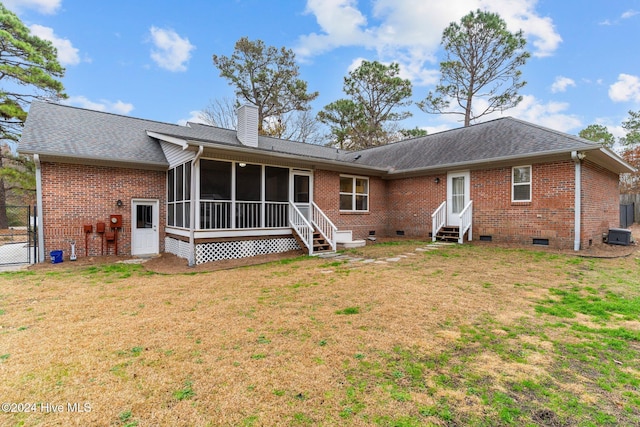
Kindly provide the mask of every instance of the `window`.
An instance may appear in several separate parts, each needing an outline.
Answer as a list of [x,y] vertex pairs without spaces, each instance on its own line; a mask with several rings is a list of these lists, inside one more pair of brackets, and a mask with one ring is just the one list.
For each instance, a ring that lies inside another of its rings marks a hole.
[[451,200],[452,204],[451,211],[452,213],[457,214],[461,213],[464,208],[465,196],[465,176],[459,176],[457,177],[451,177],[451,184],[452,186],[451,191]]
[[520,166],[512,168],[512,201],[517,202],[527,202],[531,201],[531,166]]
[[368,211],[369,183],[368,178],[345,176],[340,176],[340,211]]
[[167,222],[169,226],[182,227],[189,227],[190,209],[191,177],[191,162],[188,162],[169,170],[167,176]]

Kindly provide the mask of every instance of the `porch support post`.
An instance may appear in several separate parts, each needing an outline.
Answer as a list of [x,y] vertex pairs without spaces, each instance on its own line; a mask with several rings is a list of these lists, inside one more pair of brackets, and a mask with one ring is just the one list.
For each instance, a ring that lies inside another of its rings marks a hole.
[[195,245],[196,209],[199,209],[197,195],[197,190],[196,185],[197,179],[196,172],[200,169],[195,165],[199,165],[199,160],[203,152],[203,146],[199,146],[198,151],[191,163],[191,174],[190,197],[190,211],[189,234],[189,257],[188,266],[192,267],[196,264],[195,255]]
[[572,159],[575,165],[575,178],[574,176],[575,183],[574,206],[574,251],[580,251],[581,235],[581,162],[585,155],[574,150],[571,154]]

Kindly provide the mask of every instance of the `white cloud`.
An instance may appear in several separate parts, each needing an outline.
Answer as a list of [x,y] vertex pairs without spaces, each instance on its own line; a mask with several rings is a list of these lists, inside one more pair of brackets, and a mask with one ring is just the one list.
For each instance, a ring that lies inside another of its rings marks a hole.
[[4,0],[3,3],[8,9],[17,13],[22,11],[28,9],[34,10],[42,14],[55,14],[59,8],[62,0]]
[[599,22],[599,25],[603,26],[607,26],[620,25],[620,21],[622,20],[629,19],[639,14],[640,14],[640,12],[632,9],[631,9],[624,12],[620,15],[619,19],[616,19],[613,21],[609,19],[604,19],[603,21]]
[[535,11],[537,0],[485,0],[487,9],[494,13],[498,13],[505,21],[510,31],[515,31],[522,29],[530,44],[535,48],[528,47],[534,57],[544,57],[551,56],[559,46],[562,41],[561,37],[556,31],[551,18],[539,16]]
[[119,100],[115,102],[102,99],[96,102],[90,100],[84,96],[72,96],[62,102],[65,104],[79,107],[98,111],[126,115],[130,113],[134,108],[133,104],[123,102]]
[[570,78],[562,76],[557,76],[554,82],[551,87],[551,93],[565,92],[569,86],[576,87],[576,84],[574,80]]
[[615,102],[622,102],[631,101],[640,103],[640,77],[623,73],[618,76],[618,81],[610,86],[608,94],[610,99]]
[[429,135],[449,130],[454,128],[459,127],[459,123],[456,123],[456,125],[443,124],[435,126],[428,126],[420,128],[423,129],[427,131],[428,135]]
[[151,37],[154,48],[151,52],[151,57],[156,63],[160,67],[173,72],[187,71],[185,63],[190,59],[192,50],[196,47],[191,44],[187,38],[180,37],[174,30],[168,29],[163,29],[152,26],[150,29]]
[[562,40],[550,18],[539,16],[535,11],[536,0],[452,0],[436,2],[426,2],[422,0],[373,0],[370,17],[359,9],[357,0],[307,0],[306,13],[315,16],[320,31],[301,36],[295,49],[297,57],[302,60],[342,47],[358,46],[377,51],[379,60],[399,62],[405,73],[411,77],[415,86],[433,84],[438,73],[424,64],[437,62],[435,54],[439,48],[442,32],[451,22],[458,21],[470,11],[479,8],[500,14],[511,31],[523,30],[533,47],[533,56],[547,56],[553,54]]
[[568,132],[577,129],[583,125],[581,121],[577,116],[564,113],[570,108],[568,103],[553,102],[543,103],[532,95],[524,95],[522,101],[514,108],[505,111],[501,116],[510,116],[556,130],[563,132]]
[[202,119],[203,113],[203,112],[199,110],[196,110],[189,112],[190,116],[189,118],[183,119],[178,120],[177,124],[184,126],[189,122],[193,123],[208,124],[205,120]]
[[80,63],[79,50],[73,46],[70,40],[56,36],[52,28],[51,28],[35,24],[30,26],[31,33],[39,38],[50,41],[57,50],[58,58],[59,62],[64,66],[71,65],[76,65]]

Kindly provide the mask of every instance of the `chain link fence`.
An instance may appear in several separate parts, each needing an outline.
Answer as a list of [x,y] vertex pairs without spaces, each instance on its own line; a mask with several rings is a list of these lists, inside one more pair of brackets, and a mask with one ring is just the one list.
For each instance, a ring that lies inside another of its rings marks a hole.
[[35,212],[35,207],[29,206],[6,206],[4,213],[0,212],[0,265],[5,265],[35,263],[37,260],[37,218]]

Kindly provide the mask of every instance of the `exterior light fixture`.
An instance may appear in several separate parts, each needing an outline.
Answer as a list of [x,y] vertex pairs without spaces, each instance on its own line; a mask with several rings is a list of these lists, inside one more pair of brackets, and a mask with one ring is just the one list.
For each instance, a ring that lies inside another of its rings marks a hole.
[[116,203],[116,204],[118,207],[122,207],[123,205],[123,204],[122,200],[118,199]]
[[239,163],[238,165],[243,168],[246,167],[246,163]]
[[438,184],[440,183],[440,178],[438,177],[437,176],[434,180],[435,183]]

